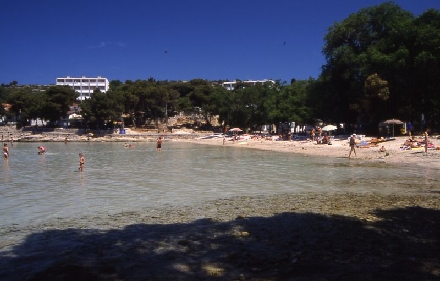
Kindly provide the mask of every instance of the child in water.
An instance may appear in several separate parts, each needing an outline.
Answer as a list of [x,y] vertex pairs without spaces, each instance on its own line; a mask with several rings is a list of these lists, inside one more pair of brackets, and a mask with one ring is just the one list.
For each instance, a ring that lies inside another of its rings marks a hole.
[[39,146],[38,149],[38,151],[39,149],[38,154],[40,154],[40,155],[45,153],[46,150],[44,146]]
[[79,165],[78,169],[80,172],[84,171],[85,159],[83,155],[83,153],[79,153],[80,162]]

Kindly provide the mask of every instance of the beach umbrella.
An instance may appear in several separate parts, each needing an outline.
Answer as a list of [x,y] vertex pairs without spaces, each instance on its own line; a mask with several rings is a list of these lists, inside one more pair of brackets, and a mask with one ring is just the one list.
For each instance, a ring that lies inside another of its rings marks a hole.
[[389,119],[383,122],[384,124],[395,125],[402,125],[404,122],[398,119]]
[[242,132],[243,130],[239,128],[233,128],[228,131],[237,132]]
[[323,131],[332,131],[337,130],[337,126],[333,125],[327,125],[323,127],[322,130]]
[[327,125],[323,127],[322,130],[322,131],[326,131],[329,132],[329,136],[330,134],[330,132],[336,130],[337,130],[337,126],[333,125]]
[[394,125],[400,125],[404,124],[404,122],[398,119],[389,119],[381,123],[388,125],[392,125],[393,136],[394,138]]

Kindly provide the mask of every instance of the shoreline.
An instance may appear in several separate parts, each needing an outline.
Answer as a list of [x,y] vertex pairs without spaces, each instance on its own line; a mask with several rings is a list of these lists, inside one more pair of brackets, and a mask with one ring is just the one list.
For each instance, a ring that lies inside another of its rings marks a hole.
[[[340,138],[333,138],[332,145],[322,144],[318,144],[309,140],[274,141],[272,140],[245,140],[233,142],[229,140],[224,143],[222,138],[202,139],[210,133],[192,133],[181,131],[177,133],[141,133],[127,129],[128,134],[110,134],[103,136],[95,136],[91,137],[63,132],[53,132],[41,134],[22,133],[18,130],[11,134],[15,142],[64,142],[67,136],[69,142],[155,142],[158,137],[162,136],[165,143],[169,141],[174,141],[208,145],[245,148],[274,151],[285,153],[294,153],[305,156],[347,158],[350,150],[348,139]],[[408,138],[408,136],[398,136],[391,140],[382,142],[375,146],[365,146],[359,145],[356,149],[356,156],[352,156],[350,161],[367,161],[381,163],[388,163],[416,165],[423,165],[440,168],[440,155],[440,139],[431,137],[429,141],[433,143],[434,148],[429,148],[426,155],[424,148],[420,148],[408,150],[402,150],[401,147]],[[379,150],[382,145],[386,148],[386,152],[380,152]],[[363,137],[367,141],[373,138]],[[8,142],[10,139],[4,139],[3,142]]]

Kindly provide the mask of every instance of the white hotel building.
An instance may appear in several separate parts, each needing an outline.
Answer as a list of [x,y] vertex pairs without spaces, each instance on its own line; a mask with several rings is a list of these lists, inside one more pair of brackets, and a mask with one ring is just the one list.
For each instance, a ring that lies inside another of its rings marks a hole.
[[[249,80],[239,81],[242,83],[246,85],[250,85],[253,86],[259,84],[263,84],[267,82],[269,82],[273,84],[275,83],[275,81],[266,79],[262,80]],[[234,90],[237,83],[237,81],[233,81],[229,82],[224,82],[222,83],[222,87],[228,90]]]
[[107,92],[109,88],[109,83],[108,79],[100,76],[93,78],[85,77],[77,78],[68,76],[64,78],[56,78],[56,85],[67,86],[72,88],[81,95],[76,99],[80,100],[84,100],[91,97],[91,95],[95,89],[99,89],[102,92]]

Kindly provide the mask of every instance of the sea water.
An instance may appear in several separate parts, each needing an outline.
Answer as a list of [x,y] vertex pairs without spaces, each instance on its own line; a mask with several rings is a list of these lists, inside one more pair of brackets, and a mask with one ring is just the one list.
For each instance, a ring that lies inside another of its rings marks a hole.
[[[116,213],[168,206],[188,206],[212,200],[237,196],[249,196],[269,194],[300,193],[318,192],[323,193],[353,192],[358,193],[402,193],[420,194],[440,191],[439,169],[435,167],[426,167],[380,163],[359,159],[350,160],[344,157],[308,157],[296,154],[250,149],[243,146],[215,146],[166,141],[161,152],[156,152],[154,142],[134,143],[135,147],[129,148],[122,143],[95,142],[83,143],[24,143],[16,142],[10,149],[10,159],[0,164],[0,227],[21,226],[45,223],[61,218],[71,218]],[[79,152],[83,152],[86,159],[85,172],[78,172]],[[45,145],[48,151],[42,155],[37,155],[39,145]]]

